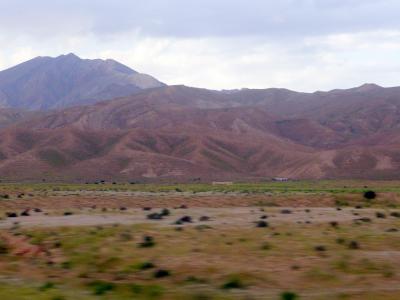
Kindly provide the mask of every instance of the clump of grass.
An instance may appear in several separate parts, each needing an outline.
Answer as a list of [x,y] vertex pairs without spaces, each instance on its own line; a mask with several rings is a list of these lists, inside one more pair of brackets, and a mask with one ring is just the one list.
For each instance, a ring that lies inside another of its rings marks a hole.
[[346,240],[344,238],[340,238],[340,237],[336,239],[336,243],[338,244],[342,244],[341,245],[345,243]]
[[271,248],[271,244],[267,242],[265,242],[261,245],[261,249],[264,250],[270,250]]
[[61,267],[64,269],[71,269],[72,265],[70,261],[66,261],[61,263]]
[[139,245],[139,247],[143,248],[147,248],[155,246],[154,238],[150,236],[145,236],[144,235],[143,240]]
[[39,291],[43,291],[42,292],[46,291],[55,287],[54,283],[50,282],[47,282],[45,283],[41,286],[39,287]]
[[207,283],[207,280],[205,279],[199,278],[195,276],[188,276],[185,280],[185,282],[190,283]]
[[4,242],[6,241],[0,240],[0,255],[4,255],[8,253],[9,252],[9,248],[7,244]]
[[131,241],[133,238],[132,234],[130,232],[126,231],[122,232],[120,235],[120,239],[123,241]]
[[341,206],[349,206],[349,203],[347,201],[339,199],[335,200],[335,202],[336,206],[340,207]]
[[147,285],[149,286],[144,285],[136,284],[135,283],[131,285],[131,290],[134,295],[143,295],[145,298],[146,299],[158,298],[162,296],[163,292],[163,288],[161,286],[157,285]]
[[103,295],[115,289],[115,285],[113,283],[102,281],[96,281],[89,283],[89,288],[90,286],[93,290],[93,294],[96,295]]

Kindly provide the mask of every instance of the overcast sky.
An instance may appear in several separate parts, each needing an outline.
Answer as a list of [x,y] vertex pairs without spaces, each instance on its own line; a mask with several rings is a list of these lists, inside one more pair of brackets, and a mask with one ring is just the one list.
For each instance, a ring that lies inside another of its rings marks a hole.
[[301,91],[329,90],[335,88],[345,88],[372,82],[385,86],[400,86],[400,0],[34,0],[0,0],[0,70],[37,56],[54,56],[72,52],[83,58],[113,58],[138,71],[150,74],[169,84],[178,84],[217,89],[283,87]]

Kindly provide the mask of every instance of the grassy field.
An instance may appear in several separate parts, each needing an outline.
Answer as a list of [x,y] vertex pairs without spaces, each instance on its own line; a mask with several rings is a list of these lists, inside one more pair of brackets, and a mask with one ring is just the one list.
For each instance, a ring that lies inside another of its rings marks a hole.
[[358,193],[365,190],[373,189],[379,192],[391,192],[400,193],[400,181],[382,181],[338,180],[323,180],[319,181],[300,181],[278,182],[242,183],[238,182],[231,185],[217,185],[201,183],[191,184],[172,184],[168,185],[160,184],[138,184],[120,183],[76,184],[54,183],[0,183],[0,191],[4,192],[33,191],[115,191],[148,192],[156,193],[165,192],[189,192],[193,193],[214,192],[263,193],[287,193],[291,192],[314,193]]
[[[97,185],[37,184],[1,184],[0,193],[10,195],[0,201],[6,207],[25,208],[31,201],[36,204],[61,200],[65,206],[71,196],[77,202],[83,194],[96,195],[83,203],[88,208],[72,209],[76,221],[93,213],[100,217],[119,216],[125,220],[133,219],[134,223],[118,222],[111,224],[60,226],[34,226],[34,221],[55,218],[57,207],[32,216],[15,218],[15,222],[3,217],[3,226],[0,230],[0,299],[64,300],[73,299],[199,299],[400,299],[400,213],[396,204],[399,188],[396,182],[321,181],[309,182],[239,184],[227,186],[197,185],[133,185],[113,184]],[[300,197],[303,201],[309,197],[315,201],[324,196],[333,200],[324,207],[314,208],[314,202],[307,206],[300,205],[284,210],[278,207],[282,201],[294,201]],[[110,201],[130,201],[132,208],[104,212],[102,205],[95,208],[89,206],[103,201],[102,194]],[[154,193],[145,197],[154,205],[150,212],[142,210],[133,205],[139,192]],[[145,221],[146,214],[159,211],[158,207],[167,207],[171,213],[161,221]],[[225,197],[249,201],[244,208],[235,208],[231,202],[223,202]],[[178,202],[190,203],[201,202],[202,206],[185,209],[173,209]],[[184,215],[193,216],[193,222],[176,225],[173,221]],[[377,192],[377,199],[367,200],[363,198],[363,191],[371,189]],[[273,205],[256,205],[259,197],[266,193]],[[216,201],[228,204],[208,211],[207,205]],[[217,195],[206,202],[198,193],[209,193]],[[210,222],[200,222],[198,217],[206,213],[212,217]],[[338,198],[348,203],[338,210]],[[265,226],[257,227],[260,221],[266,222]],[[174,197],[162,196],[166,191]],[[175,202],[168,206],[170,199]]]

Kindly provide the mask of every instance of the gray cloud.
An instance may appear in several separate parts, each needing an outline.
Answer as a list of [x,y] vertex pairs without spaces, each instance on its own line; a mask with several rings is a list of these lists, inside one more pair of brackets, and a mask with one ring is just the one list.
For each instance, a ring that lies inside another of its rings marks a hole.
[[19,0],[0,0],[0,27],[16,33],[40,34],[51,35],[70,33],[93,33],[97,35],[115,34],[139,29],[142,34],[150,36],[169,36],[180,37],[257,35],[274,38],[285,37],[297,37],[335,33],[398,28],[400,24],[398,13],[400,9],[400,2],[396,0],[280,0],[167,0],[67,0],[37,0],[33,1]]

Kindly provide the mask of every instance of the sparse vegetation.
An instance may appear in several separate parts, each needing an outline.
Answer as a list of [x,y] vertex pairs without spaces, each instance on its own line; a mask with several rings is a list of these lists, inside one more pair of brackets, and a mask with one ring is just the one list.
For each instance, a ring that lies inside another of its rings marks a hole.
[[[252,199],[252,195],[218,194],[210,201],[203,195],[188,195],[188,185],[178,185],[186,193],[178,196],[172,188],[173,197],[149,193],[139,200],[128,193],[123,194],[109,188],[126,188],[123,184],[99,184],[94,191],[96,201],[87,201],[75,187],[70,191],[54,186],[50,189],[28,189],[7,184],[7,191],[0,189],[0,194],[10,194],[10,201],[3,201],[3,216],[7,211],[19,216],[29,207],[13,206],[13,201],[28,201],[17,197],[21,192],[35,201],[29,212],[30,216],[60,218],[68,222],[79,220],[79,216],[94,216],[109,221],[101,225],[48,227],[27,227],[22,223],[30,218],[2,219],[11,227],[0,229],[0,257],[0,276],[9,276],[19,281],[0,282],[0,300],[12,294],[18,300],[29,294],[31,300],[72,299],[83,300],[106,299],[114,300],[135,299],[208,299],[225,300],[251,298],[258,293],[276,291],[278,282],[290,282],[290,291],[270,295],[278,299],[308,299],[311,294],[323,299],[337,299],[329,292],[332,288],[339,293],[351,282],[355,282],[360,290],[367,288],[371,297],[386,299],[400,296],[400,291],[391,290],[391,296],[377,289],[397,279],[400,264],[394,256],[381,254],[390,251],[400,251],[400,242],[398,234],[398,208],[388,205],[390,194],[379,191],[379,201],[365,202],[360,191],[347,193],[336,191],[328,182],[323,188],[333,190],[320,195],[310,190],[305,197],[299,182],[285,183],[287,190],[269,188],[267,194],[254,192],[255,201],[246,206],[233,207],[231,199]],[[164,221],[156,222],[145,220],[149,213],[163,214]],[[223,207],[210,209],[193,204],[198,200],[201,205],[221,202]],[[336,197],[348,202],[349,207],[336,210]],[[60,199],[54,208],[46,202],[46,197]],[[265,198],[275,206],[258,206],[259,200]],[[362,299],[363,294],[348,293],[347,299]],[[259,222],[267,222],[268,228],[255,229]],[[74,212],[74,218],[62,218],[64,212]],[[72,207],[66,206],[69,196],[75,201]],[[189,226],[174,226],[175,219]],[[123,223],[122,218],[130,219],[133,223]],[[199,222],[212,221],[212,227]],[[232,185],[212,188],[231,189]],[[154,191],[165,187],[152,185]],[[317,181],[316,188],[322,188],[322,183]],[[303,199],[307,199],[307,206],[302,207]],[[319,209],[315,204],[324,201]],[[353,211],[359,213],[357,217],[352,216]],[[137,188],[140,184],[126,186]],[[247,185],[247,190],[252,191],[251,185]],[[286,209],[292,212],[280,214]],[[95,184],[86,184],[90,189]],[[364,206],[356,211],[355,206]],[[84,205],[79,204],[82,196]],[[368,183],[376,191],[375,185]],[[353,189],[348,183],[347,189]],[[289,201],[300,206],[295,207]]]

